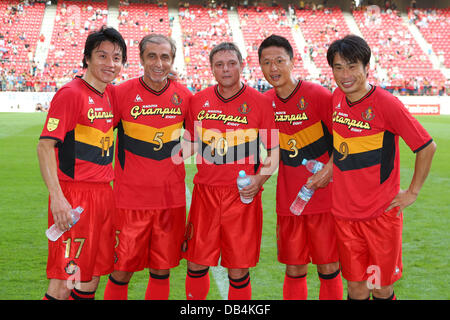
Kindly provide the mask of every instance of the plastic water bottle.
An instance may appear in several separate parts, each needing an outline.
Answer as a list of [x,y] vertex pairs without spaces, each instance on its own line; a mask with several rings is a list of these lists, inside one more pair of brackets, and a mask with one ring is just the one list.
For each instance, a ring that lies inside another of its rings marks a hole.
[[[59,229],[56,225],[57,224],[53,224],[50,228],[45,231],[47,238],[51,241],[55,241],[59,239],[64,232]],[[77,208],[73,209],[72,208],[70,212],[72,219],[72,223],[70,226],[70,228],[77,223],[80,218],[81,214],[84,210],[82,207],[78,206]]]
[[301,214],[314,193],[314,191],[315,190],[307,188],[304,184],[301,189],[297,195],[296,199],[293,202],[290,207],[290,211],[295,215],[297,215],[297,216]]
[[[240,190],[251,184],[251,179],[248,175],[247,177],[245,170],[241,170],[237,179],[237,185],[239,190]],[[251,203],[253,200],[253,198],[245,198],[241,196],[240,197],[242,202],[246,204]]]
[[324,166],[324,164],[323,163],[313,159],[311,160],[303,159],[302,164],[302,165],[306,166],[306,169],[312,173],[314,174],[321,170]]

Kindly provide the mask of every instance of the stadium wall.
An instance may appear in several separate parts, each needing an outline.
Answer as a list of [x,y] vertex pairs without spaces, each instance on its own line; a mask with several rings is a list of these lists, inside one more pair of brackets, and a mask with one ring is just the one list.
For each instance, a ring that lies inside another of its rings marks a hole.
[[[2,101],[0,108],[0,112],[35,112],[39,102],[44,108],[49,106],[52,98],[55,93],[53,92],[0,92],[0,101]],[[450,96],[399,96],[399,98],[408,108],[413,114],[425,114],[429,115],[450,114]]]

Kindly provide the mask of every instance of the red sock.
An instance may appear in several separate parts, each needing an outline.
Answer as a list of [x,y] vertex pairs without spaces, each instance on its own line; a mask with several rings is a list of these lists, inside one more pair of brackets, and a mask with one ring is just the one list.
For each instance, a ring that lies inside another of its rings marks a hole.
[[248,272],[245,276],[239,279],[233,279],[229,277],[229,283],[228,300],[251,300],[252,292],[249,273]]
[[145,300],[168,300],[169,296],[170,288],[170,280],[169,278],[170,274],[164,275],[157,275],[150,272],[150,275],[145,295]]
[[69,300],[95,300],[95,291],[91,292],[87,292],[79,290],[75,288],[71,291],[70,297],[69,295]]
[[43,300],[57,300],[57,299],[51,296],[47,293],[46,293],[42,299]]
[[343,300],[343,285],[342,280],[339,268],[335,273],[331,274],[324,274],[318,273],[321,284],[320,287],[319,300]]
[[187,300],[205,300],[208,294],[210,288],[209,267],[203,270],[193,271],[188,269],[185,284],[186,296]]
[[296,277],[292,277],[287,274],[285,276],[283,288],[283,300],[306,300],[308,292],[307,285],[307,281],[306,274]]
[[116,280],[110,275],[107,283],[105,289],[104,296],[104,300],[127,300],[128,298],[128,283],[124,282],[121,282]]

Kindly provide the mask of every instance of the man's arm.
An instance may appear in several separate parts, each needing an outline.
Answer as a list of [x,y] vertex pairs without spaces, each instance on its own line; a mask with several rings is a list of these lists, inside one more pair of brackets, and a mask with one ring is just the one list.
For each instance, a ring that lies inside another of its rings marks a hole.
[[333,156],[332,154],[329,160],[320,171],[308,178],[306,186],[311,189],[323,188],[326,187],[331,180],[332,179],[333,167]]
[[433,157],[436,150],[436,145],[433,140],[428,146],[417,152],[416,157],[415,164],[415,168],[412,180],[408,189],[406,190],[401,190],[393,200],[389,206],[385,211],[388,211],[395,207],[400,207],[399,214],[407,207],[414,203],[427,177],[430,170]]
[[279,155],[280,151],[279,146],[267,151],[267,156],[263,162],[263,164],[259,173],[251,177],[252,183],[248,186],[240,190],[240,194],[245,198],[253,198],[259,191],[263,185],[270,177],[274,173],[278,166],[280,157]]
[[72,208],[62,192],[57,175],[57,166],[55,153],[54,149],[57,141],[52,139],[40,139],[37,148],[37,152],[41,174],[49,192],[51,205],[50,206],[53,216],[54,222],[60,230],[68,230],[69,226],[72,222],[70,211]]

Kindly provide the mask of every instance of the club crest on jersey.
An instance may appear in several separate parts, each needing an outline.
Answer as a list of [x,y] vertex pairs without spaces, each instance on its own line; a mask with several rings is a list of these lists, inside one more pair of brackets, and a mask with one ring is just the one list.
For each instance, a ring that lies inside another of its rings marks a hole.
[[57,129],[58,125],[60,120],[56,118],[49,118],[47,124],[47,129],[50,133],[51,132]]
[[297,103],[297,107],[302,111],[306,109],[309,103],[304,100],[306,99],[302,96],[299,101],[299,103]]
[[251,109],[250,108],[245,101],[238,109],[238,111],[242,114],[247,114],[249,113]]
[[182,102],[182,100],[180,96],[176,93],[174,93],[171,99],[171,102],[175,105],[177,106],[181,104]]
[[79,268],[77,264],[72,260],[70,261],[69,261],[65,268],[65,272],[70,275],[71,275],[75,274],[78,270]]
[[363,112],[362,113],[362,118],[367,121],[370,121],[374,119],[375,115],[372,107],[369,106],[368,109]]

